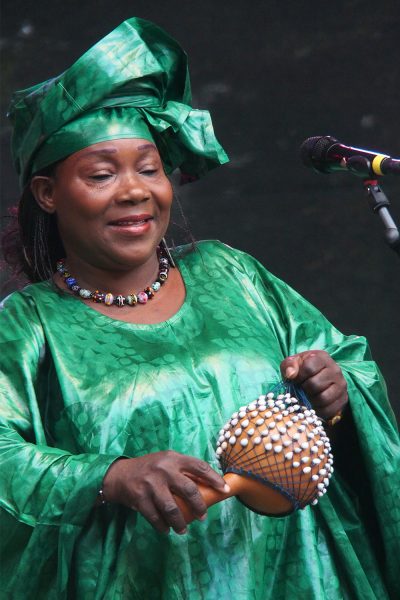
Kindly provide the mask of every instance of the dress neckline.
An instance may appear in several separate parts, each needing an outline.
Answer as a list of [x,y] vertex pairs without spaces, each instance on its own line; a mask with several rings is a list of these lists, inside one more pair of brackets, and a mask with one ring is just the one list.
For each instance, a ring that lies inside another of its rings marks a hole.
[[[185,288],[185,297],[183,303],[176,312],[166,320],[156,323],[132,323],[109,316],[101,313],[89,305],[82,302],[75,296],[63,293],[62,296],[63,301],[71,302],[78,303],[80,311],[86,312],[90,311],[91,318],[95,321],[104,325],[112,325],[121,328],[127,328],[132,330],[149,331],[154,331],[166,328],[180,320],[190,307],[192,299],[193,289],[190,271],[187,267],[184,261],[185,256],[174,256],[176,267],[179,271]],[[49,285],[52,283],[45,282]]]

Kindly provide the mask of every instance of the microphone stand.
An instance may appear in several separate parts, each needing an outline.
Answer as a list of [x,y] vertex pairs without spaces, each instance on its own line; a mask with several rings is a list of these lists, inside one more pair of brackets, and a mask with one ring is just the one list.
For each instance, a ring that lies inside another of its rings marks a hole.
[[390,203],[387,197],[379,185],[377,180],[365,179],[363,183],[369,200],[369,204],[373,212],[379,216],[385,229],[384,236],[387,243],[398,255],[400,258],[400,233],[388,209]]

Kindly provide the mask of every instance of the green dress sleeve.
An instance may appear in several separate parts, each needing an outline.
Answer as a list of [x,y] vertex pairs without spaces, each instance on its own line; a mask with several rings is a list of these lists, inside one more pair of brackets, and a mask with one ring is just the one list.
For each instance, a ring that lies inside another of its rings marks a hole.
[[[44,364],[46,345],[41,325],[32,302],[21,294],[15,294],[6,301],[0,315],[0,353],[1,357],[0,404],[0,450],[2,466],[0,472],[0,503],[3,527],[2,543],[7,550],[2,554],[2,576],[8,579],[14,572],[16,563],[21,569],[26,561],[28,572],[40,571],[39,559],[44,565],[56,548],[49,545],[48,531],[52,532],[51,537],[72,541],[92,511],[102,479],[109,466],[117,457],[113,455],[85,454],[74,455],[62,449],[49,446],[46,441],[45,423],[47,418],[42,412],[37,393],[40,370]],[[35,552],[35,561],[29,566],[31,548],[37,548],[46,537],[46,546],[41,548],[41,553]],[[72,551],[73,543],[64,544],[60,547]]]
[[[372,359],[366,338],[356,335],[346,336],[339,332],[320,312],[286,284],[269,273],[256,261],[249,256],[242,262],[248,265],[248,274],[253,280],[261,299],[274,307],[280,318],[274,318],[273,324],[285,356],[312,349],[326,350],[340,366],[348,386],[349,404],[344,413],[342,422],[328,433],[333,436],[336,476],[331,483],[329,496],[319,505],[318,510],[328,524],[333,536],[339,560],[345,570],[349,564],[349,540],[355,550],[362,556],[366,534],[375,550],[376,558],[385,576],[387,587],[395,594],[399,593],[398,572],[398,559],[400,548],[400,449],[398,430],[395,417],[387,396],[386,386],[380,371]],[[357,512],[364,525],[365,531],[358,528],[353,517]],[[344,540],[343,529],[349,538]],[[344,488],[349,495],[341,493]]]

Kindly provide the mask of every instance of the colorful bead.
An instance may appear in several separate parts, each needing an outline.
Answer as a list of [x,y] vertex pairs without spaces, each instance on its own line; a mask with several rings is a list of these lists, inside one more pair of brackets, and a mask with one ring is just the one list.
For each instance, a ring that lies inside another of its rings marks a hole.
[[109,293],[107,293],[105,294],[104,303],[108,306],[112,305],[114,301],[114,297],[113,294]]
[[89,290],[81,288],[79,291],[79,295],[83,298],[85,299],[89,299],[91,296],[91,292]]
[[137,297],[139,303],[143,304],[147,303],[148,299],[148,298],[147,294],[143,291],[138,294]]
[[104,302],[104,294],[100,293],[97,289],[95,292],[91,294],[91,298],[93,302],[98,303]]
[[152,285],[152,287],[155,292],[159,291],[159,290],[161,287],[161,285],[159,281],[155,281]]
[[154,296],[154,292],[152,288],[148,287],[146,287],[144,291],[148,297],[148,299],[152,299]]
[[127,300],[128,305],[133,306],[137,304],[138,300],[136,295],[135,294],[131,294],[126,297],[126,302]]
[[125,297],[122,295],[117,295],[115,299],[115,304],[120,307],[123,307],[125,304]]
[[77,284],[77,280],[75,278],[71,277],[66,277],[65,280],[66,285],[71,289],[72,286],[76,284]]

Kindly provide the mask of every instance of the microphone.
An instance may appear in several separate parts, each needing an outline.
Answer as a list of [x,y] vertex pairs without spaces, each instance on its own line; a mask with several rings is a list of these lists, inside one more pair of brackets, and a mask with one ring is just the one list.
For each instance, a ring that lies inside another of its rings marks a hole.
[[344,145],[332,136],[317,136],[306,139],[301,146],[300,151],[301,160],[306,166],[314,168],[317,171],[323,173],[332,173],[343,170],[347,171],[364,178],[381,176],[389,174],[395,174],[400,175],[400,159],[394,159],[387,155],[374,151],[367,150]]

